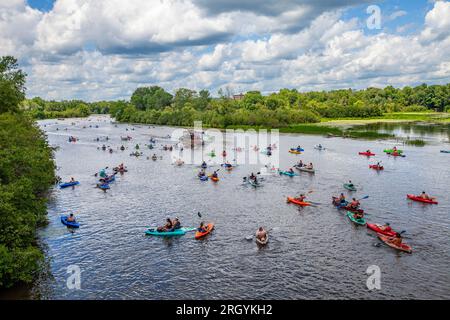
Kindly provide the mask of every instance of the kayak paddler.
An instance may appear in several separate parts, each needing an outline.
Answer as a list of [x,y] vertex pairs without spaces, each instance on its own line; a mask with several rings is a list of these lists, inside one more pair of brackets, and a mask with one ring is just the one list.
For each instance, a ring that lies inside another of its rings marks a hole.
[[354,186],[354,185],[351,180],[349,180],[348,185],[349,187],[353,188]]
[[75,179],[72,177],[71,176],[70,182],[75,182]]
[[176,217],[172,222],[172,228],[169,230],[167,231],[173,231],[177,229],[180,229],[181,228],[181,224],[178,217]]
[[125,149],[126,148],[122,145],[120,148],[121,151],[124,151]]
[[213,172],[211,176],[214,178],[217,178],[218,177],[217,170]]
[[313,170],[313,164],[312,163],[308,163],[310,164],[306,166],[306,169]]
[[303,160],[299,160],[298,164],[296,165],[299,167],[303,167],[304,165],[302,161]]
[[254,180],[256,179],[256,177],[253,172],[252,172],[249,178],[249,179]]
[[206,226],[205,225],[203,221],[200,223],[200,225],[198,229],[197,227],[197,231],[203,233],[207,232],[208,231]]
[[257,239],[263,242],[266,240],[267,236],[267,232],[263,227],[259,227],[259,229],[257,230],[255,235]]
[[294,172],[293,168],[290,168],[288,171],[289,173],[294,174]]
[[305,202],[303,201],[307,198],[306,197],[304,194],[300,194],[300,196],[295,199],[299,201],[301,202]]
[[198,174],[199,177],[202,177],[206,175],[205,170],[202,168]]
[[434,197],[430,197],[424,190],[419,196],[416,197],[421,198],[427,200],[432,200],[436,199]]
[[384,224],[386,225],[379,226],[379,229],[386,232],[392,231],[392,228],[391,228],[389,223]]
[[352,198],[352,202],[349,205],[349,207],[355,210],[357,210],[359,208],[360,204],[360,203],[356,198]]
[[402,237],[400,233],[396,233],[396,235],[392,237],[390,237],[388,238],[391,243],[398,247],[401,247],[403,238]]
[[72,212],[67,218],[67,221],[70,222],[75,222],[76,220],[74,215],[73,214]]
[[166,219],[166,224],[164,226],[160,227],[157,228],[157,231],[160,232],[165,232],[173,228],[173,224],[171,219],[169,218]]

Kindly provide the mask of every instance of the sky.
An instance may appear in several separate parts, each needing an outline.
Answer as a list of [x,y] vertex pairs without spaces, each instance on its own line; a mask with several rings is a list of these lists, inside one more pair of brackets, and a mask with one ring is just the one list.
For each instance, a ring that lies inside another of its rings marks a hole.
[[257,90],[266,94],[287,88],[303,91],[394,86],[399,87],[427,84],[445,84],[450,82],[450,1],[418,0],[199,0],[0,0],[0,55],[12,55],[18,58],[20,66],[27,74],[27,98],[38,96],[48,100],[81,99],[88,101],[129,99],[136,87],[158,85],[173,93],[178,88],[183,87],[196,90],[207,89],[215,96],[220,88],[236,93]]

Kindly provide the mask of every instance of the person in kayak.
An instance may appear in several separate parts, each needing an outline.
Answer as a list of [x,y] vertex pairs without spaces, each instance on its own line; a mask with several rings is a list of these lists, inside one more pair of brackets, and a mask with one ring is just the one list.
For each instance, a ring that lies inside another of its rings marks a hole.
[[179,229],[181,228],[181,224],[178,217],[176,217],[172,222],[172,227],[170,231],[175,231],[173,230]]
[[267,148],[267,151],[271,151],[272,150],[272,146],[270,144]]
[[402,238],[401,234],[397,232],[395,236],[391,237],[388,238],[391,243],[398,247],[401,247],[403,238]]
[[100,170],[100,174],[99,172],[100,177],[105,178],[107,176],[106,171],[107,170],[104,169]]
[[353,189],[354,185],[351,180],[349,180],[348,185],[351,189],[352,187]]
[[138,150],[139,150],[140,146],[139,148],[139,144],[136,144],[135,149]]
[[75,179],[73,177],[71,177],[70,182],[73,182],[71,183],[75,182]]
[[200,224],[200,225],[197,229],[198,232],[204,233],[208,231],[206,226],[205,225],[203,221]]
[[387,223],[384,225],[378,226],[380,230],[387,232],[392,231],[392,228],[391,228],[389,223]]
[[125,149],[126,148],[122,145],[120,148],[121,151],[124,151]]
[[113,153],[113,149],[111,147],[109,150],[109,153]]
[[360,203],[356,198],[352,198],[352,202],[349,205],[350,208],[356,210],[359,208],[360,204]]
[[398,150],[396,146],[394,146],[392,150],[394,151],[392,152],[397,152]]
[[293,169],[294,168],[291,168],[287,171],[291,174],[294,174],[295,173]]
[[313,169],[313,164],[312,163],[308,163],[310,164],[305,166],[307,168],[305,169],[313,170],[314,168]]
[[103,144],[102,149],[104,152],[106,149],[106,145]]
[[266,240],[267,236],[267,232],[263,227],[259,227],[259,229],[257,230],[255,235],[257,239],[264,242]]
[[256,180],[256,177],[253,172],[252,172],[249,178],[251,180]]
[[227,155],[226,151],[225,150],[222,152],[222,156],[225,158]]
[[432,200],[436,199],[434,197],[430,197],[424,190],[419,196],[416,197],[421,198],[427,200]]
[[302,161],[303,160],[299,160],[299,162],[297,164],[298,167],[303,167],[304,165]]
[[157,228],[157,231],[160,232],[167,232],[167,231],[172,229],[173,228],[173,224],[171,219],[169,218],[166,219],[166,224],[164,226],[160,227]]
[[75,222],[76,220],[75,216],[74,216],[72,212],[67,218],[67,221],[70,222]]
[[206,168],[207,166],[207,164],[204,160],[201,165],[202,168]]
[[218,177],[217,170],[213,172],[211,176],[214,178],[217,178]]
[[367,154],[371,154],[371,150],[369,149],[367,150],[366,151]]
[[206,174],[204,169],[202,168],[198,174],[198,177],[204,177]]
[[302,149],[300,145],[298,145],[296,150],[298,151],[302,151],[300,150]]
[[300,194],[300,196],[294,199],[299,201],[301,202],[305,202],[303,201],[307,198],[306,197],[304,194]]

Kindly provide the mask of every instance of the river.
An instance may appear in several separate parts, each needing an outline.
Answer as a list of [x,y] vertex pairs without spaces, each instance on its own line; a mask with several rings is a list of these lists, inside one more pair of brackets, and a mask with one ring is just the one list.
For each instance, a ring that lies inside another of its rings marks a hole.
[[[301,173],[298,177],[267,175],[261,189],[242,185],[242,177],[253,171],[257,172],[261,166],[241,164],[230,172],[219,171],[220,182],[201,182],[196,178],[197,168],[193,165],[175,166],[171,164],[170,152],[161,150],[161,145],[170,142],[158,141],[154,150],[144,148],[150,137],[170,135],[175,128],[120,124],[114,125],[107,117],[92,117],[85,119],[47,120],[38,123],[46,131],[50,145],[60,147],[55,153],[58,175],[65,179],[74,177],[81,182],[78,187],[65,189],[53,188],[48,209],[49,225],[39,231],[40,242],[46,253],[50,276],[41,276],[33,289],[33,297],[44,299],[450,299],[449,187],[450,175],[450,154],[439,153],[441,149],[450,149],[439,137],[424,147],[403,146],[405,158],[389,157],[381,151],[386,147],[392,147],[395,142],[356,140],[309,135],[279,134],[280,169],[288,169],[299,159],[315,163],[316,174]],[[370,196],[361,202],[368,222],[389,223],[396,230],[406,230],[405,241],[414,248],[412,254],[398,252],[380,243],[373,231],[354,225],[331,204],[330,197],[344,191],[341,185],[350,179],[359,187],[355,197]],[[161,225],[167,217],[179,216],[184,226],[197,226],[201,220],[197,214],[200,210],[203,221],[213,221],[217,228],[204,240],[195,240],[192,232],[177,238],[158,238],[144,235],[147,226]],[[120,176],[106,193],[94,187],[97,179],[92,175],[105,166],[113,167],[122,162],[127,166],[128,172]],[[308,199],[321,205],[301,208],[286,203],[286,197],[311,190]],[[246,240],[261,225],[272,229],[267,247],[258,247],[255,242]],[[381,289],[369,290],[366,284],[368,266],[377,265],[381,272]],[[423,190],[438,198],[439,205],[427,205],[405,199],[407,193],[419,193]],[[68,267],[74,265],[81,269],[80,290],[67,287]],[[60,223],[60,215],[75,212],[81,227],[70,231]],[[156,161],[129,156],[137,142],[146,156],[155,153],[163,158]],[[288,154],[287,149],[300,144],[306,151],[300,155]],[[369,169],[368,165],[380,160],[386,169],[381,172]],[[369,148],[378,155],[370,159],[356,154]],[[114,148],[113,154],[98,149],[103,143]],[[94,138],[104,136],[111,138],[107,142],[96,142]],[[76,143],[67,142],[70,134],[81,139]],[[320,151],[312,147],[320,142],[328,149]],[[120,142],[120,136],[133,136],[130,142]],[[123,152],[116,150],[122,143],[129,148]]]

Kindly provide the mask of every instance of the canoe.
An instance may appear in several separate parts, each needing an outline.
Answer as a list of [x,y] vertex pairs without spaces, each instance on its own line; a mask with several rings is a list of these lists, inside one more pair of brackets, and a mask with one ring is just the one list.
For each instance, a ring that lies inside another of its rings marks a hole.
[[182,228],[174,230],[175,231],[165,232],[161,232],[156,229],[149,229],[145,231],[146,236],[147,235],[158,236],[168,237],[173,236],[182,236],[186,234],[186,232],[188,232],[196,230],[196,228],[190,228],[182,227]]
[[441,153],[450,153],[450,150],[440,150]]
[[60,184],[60,188],[65,188],[81,184],[78,182],[80,181],[75,181],[73,182],[68,182]]
[[207,231],[205,232],[201,232],[197,230],[195,234],[195,239],[199,239],[206,236],[207,235],[214,229],[214,223],[208,223],[206,227]]
[[[395,151],[392,149],[384,149],[383,152],[388,153],[392,153]],[[396,150],[399,154],[403,153],[403,150],[398,149]]]
[[289,172],[287,171],[279,171],[279,174],[282,175],[286,175],[291,177],[296,176],[298,176],[298,174]]
[[79,223],[75,221],[76,222],[71,222],[67,221],[68,217],[66,216],[61,216],[61,222],[68,227],[73,228],[79,228],[80,226],[80,224]]
[[295,166],[296,169],[303,172],[314,173],[315,173],[315,170],[313,169],[307,169],[309,168]]
[[432,204],[437,204],[439,203],[435,200],[422,199],[421,197],[417,197],[417,196],[411,194],[407,194],[407,198],[411,200],[425,203]]
[[401,244],[401,246],[397,246],[394,244],[392,242],[389,237],[384,235],[380,233],[377,233],[378,238],[382,241],[387,245],[395,249],[409,253],[412,253],[412,248],[408,245],[404,243]]
[[379,224],[373,224],[367,223],[367,228],[368,228],[378,233],[380,233],[387,236],[395,236],[396,234],[396,233],[393,229],[386,231],[379,228],[383,226]]
[[289,150],[289,153],[296,154],[301,154],[301,152],[299,151],[293,150]]
[[303,202],[296,199],[292,197],[287,197],[287,202],[289,203],[293,203],[300,206],[309,206],[312,204],[308,202]]
[[373,153],[363,152],[359,152],[359,155],[370,156],[375,156],[375,154]]
[[377,170],[384,170],[384,167],[382,166],[373,165],[369,165],[369,168]]
[[357,219],[354,217],[354,213],[349,211],[347,213],[347,217],[353,222],[358,225],[364,225],[362,226],[366,225],[366,222],[364,218],[361,218]]
[[347,184],[343,184],[343,187],[348,190],[351,191],[357,191],[356,187],[353,185]]
[[263,241],[257,238],[256,239],[256,243],[259,245],[264,246],[268,243],[269,237],[269,236],[267,233],[265,240]]

